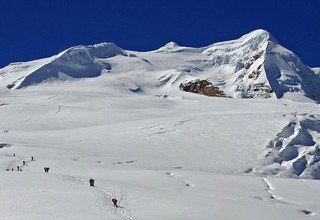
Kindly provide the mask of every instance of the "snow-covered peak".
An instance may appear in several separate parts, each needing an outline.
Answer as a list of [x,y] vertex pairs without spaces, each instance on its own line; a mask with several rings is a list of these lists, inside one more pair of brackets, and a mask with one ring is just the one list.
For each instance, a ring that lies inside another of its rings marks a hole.
[[213,74],[219,72],[219,81],[224,83],[224,86],[227,91],[228,95],[235,97],[243,97],[247,98],[256,97],[273,97],[282,98],[285,93],[301,93],[312,99],[318,100],[320,95],[317,89],[320,83],[320,80],[313,71],[302,63],[298,56],[289,50],[281,46],[275,38],[267,31],[259,29],[244,35],[238,39],[214,44],[208,47],[203,53],[209,57],[207,61],[212,67],[213,73],[211,79],[213,82],[218,74]]
[[177,43],[172,41],[173,42],[170,42],[166,44],[155,51],[158,52],[165,51],[172,52],[180,48],[180,47]]
[[152,52],[159,53],[157,52],[164,53],[183,53],[190,53],[188,52],[195,53],[200,53],[205,49],[203,48],[198,48],[183,46],[178,45],[176,42],[170,42],[165,45],[154,51],[149,51]]
[[71,47],[48,60],[50,62],[45,63],[34,71],[22,77],[10,84],[8,88],[20,88],[48,81],[57,80],[63,80],[75,78],[81,78],[96,77],[100,75],[103,70],[109,70],[113,67],[108,63],[108,58],[114,57],[118,55],[124,56],[128,56],[126,52],[113,43],[99,43],[101,44],[87,45],[82,45]]
[[203,53],[213,54],[214,53],[219,55],[219,53],[234,52],[239,52],[239,50],[241,50],[240,52],[244,55],[263,47],[263,45],[269,41],[274,41],[272,42],[278,43],[274,37],[268,32],[264,30],[260,29],[256,30],[244,35],[238,39],[234,40],[215,43],[210,46],[205,50],[204,49]]
[[257,29],[242,36],[240,39],[245,40],[255,39],[259,41],[272,41],[276,43],[278,43],[278,41],[273,37],[271,33],[265,30],[261,29]]
[[163,47],[167,49],[172,49],[179,46],[176,42],[170,42],[168,43]]
[[301,93],[310,98],[314,100],[320,100],[319,84],[320,86],[320,77],[317,76],[314,71],[313,71],[302,62],[298,56],[291,51],[272,41],[268,43],[265,55],[264,67],[269,85],[273,88],[273,90],[278,98],[282,98],[286,93]]
[[108,58],[113,57],[117,55],[127,55],[125,51],[124,51],[115,44],[113,43],[109,43],[103,42],[105,43],[101,43],[92,45],[81,45],[72,47],[68,49],[61,53],[60,52],[60,56],[66,55],[64,56],[71,57],[69,56],[76,57],[74,56],[80,57],[86,54],[92,57],[99,58]]
[[[263,97],[272,97],[281,98],[288,93],[299,93],[315,100],[320,100],[319,84],[320,79],[317,68],[312,70],[303,64],[299,57],[289,50],[281,46],[273,36],[267,31],[260,29],[244,35],[238,39],[213,44],[207,47],[196,48],[181,46],[174,42],[170,42],[157,50],[146,52],[137,52],[131,51],[129,55],[123,50],[113,43],[103,43],[92,45],[83,45],[72,47],[36,66],[30,63],[11,66],[0,70],[2,84],[11,89],[23,87],[57,79],[62,80],[73,78],[83,78],[100,76],[102,72],[111,72],[121,74],[134,84],[143,84],[153,88],[159,85],[160,72],[177,72],[187,78],[209,79],[212,84],[219,87],[227,96],[244,98]],[[135,78],[130,78],[130,71],[135,72]],[[34,67],[26,69],[25,65]],[[8,79],[7,75],[13,76]],[[172,85],[167,88],[175,87]]]

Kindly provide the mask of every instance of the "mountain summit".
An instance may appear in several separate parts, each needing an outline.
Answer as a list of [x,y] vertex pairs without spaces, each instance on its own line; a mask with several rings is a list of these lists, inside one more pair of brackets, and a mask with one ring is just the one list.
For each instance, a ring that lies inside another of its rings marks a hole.
[[[0,69],[0,88],[13,89],[18,89],[42,83],[60,80],[65,81],[71,79],[96,77],[108,72],[113,73],[122,77],[141,90],[163,88],[177,92],[178,83],[199,78],[210,80],[214,86],[219,87],[227,95],[233,97],[248,98],[261,97],[266,98],[273,97],[277,98],[297,96],[304,96],[316,100],[320,99],[319,89],[320,81],[319,74],[305,65],[296,54],[280,45],[276,39],[267,31],[259,29],[244,35],[238,39],[234,40],[216,43],[202,48],[182,47],[172,41],[156,51],[144,52],[126,51],[111,43],[104,43],[93,45],[72,47],[53,57],[24,63],[14,63]],[[112,80],[104,78],[103,80]]]
[[219,72],[227,73],[228,77],[224,78],[224,82],[228,84],[227,89],[231,90],[230,93],[234,92],[236,96],[248,98],[253,97],[270,97],[274,95],[278,98],[282,98],[285,93],[302,93],[306,96],[312,99],[319,99],[320,95],[317,88],[320,82],[319,79],[310,68],[303,64],[299,57],[292,52],[281,46],[278,42],[269,32],[262,30],[257,30],[243,36],[237,40],[228,41],[214,44],[204,51],[210,57],[211,65],[215,66]]

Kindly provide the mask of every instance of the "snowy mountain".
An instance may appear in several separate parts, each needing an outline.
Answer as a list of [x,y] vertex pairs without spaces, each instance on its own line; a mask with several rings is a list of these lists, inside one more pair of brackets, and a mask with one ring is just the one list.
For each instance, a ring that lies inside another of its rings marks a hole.
[[302,62],[294,53],[286,49],[279,44],[271,34],[263,30],[256,30],[244,36],[237,40],[219,43],[213,45],[204,51],[210,56],[211,65],[215,66],[224,74],[229,72],[229,76],[226,83],[229,84],[229,88],[231,88],[231,92],[235,92],[240,97],[254,97],[258,96],[265,97],[269,97],[274,95],[278,98],[282,98],[286,92],[294,93],[292,92],[302,93],[312,99],[318,99],[320,94],[317,88],[320,82],[318,77],[306,66]]
[[[306,67],[295,54],[281,46],[269,32],[258,30],[245,35],[238,39],[214,44],[200,48],[185,47],[172,42],[154,51],[142,52],[124,50],[111,43],[72,47],[52,57],[28,62],[13,63],[0,70],[0,200],[0,219],[49,220],[59,219],[68,220],[143,220],[183,219],[188,220],[235,220],[259,219],[263,220],[302,219],[319,219],[320,187],[320,165],[320,122],[319,105],[311,99],[318,100],[319,69]],[[118,200],[119,207],[112,206],[114,197]],[[90,178],[95,180],[94,187],[89,185]],[[44,172],[49,166],[50,172]]]
[[[14,82],[13,82],[6,86],[11,89],[14,88],[20,88],[53,80],[66,80],[70,78],[81,78],[96,77],[102,74],[103,70],[110,70],[111,66],[105,61],[108,58],[113,57],[118,55],[127,56],[127,54],[113,43],[104,43],[100,44],[85,46],[76,46],[68,49],[53,57],[39,61],[40,65],[34,65],[36,67],[31,69],[31,72],[28,68],[33,65],[33,62],[29,62],[21,64],[12,64],[1,70],[3,76],[8,75],[12,77],[16,75]],[[15,73],[17,68],[19,73]],[[23,72],[21,77],[20,72]],[[11,74],[8,74],[9,70]],[[27,68],[29,71],[26,71]]]
[[0,83],[1,88],[17,89],[45,82],[60,80],[64,81],[74,79],[96,77],[106,74],[118,74],[123,76],[124,71],[129,72],[139,69],[139,74],[125,76],[126,80],[141,90],[154,89],[166,83],[168,90],[176,90],[181,82],[198,78],[203,79],[208,79],[216,86],[223,90],[226,95],[233,97],[240,97],[244,98],[261,97],[267,98],[272,97],[281,98],[285,96],[291,98],[296,95],[305,96],[317,101],[320,97],[319,91],[320,77],[314,71],[302,63],[298,56],[281,46],[269,32],[262,30],[256,30],[235,40],[218,43],[202,48],[183,47],[174,42],[169,43],[157,50],[149,52],[124,51],[112,43],[105,43],[94,45],[72,47],[50,58],[24,63],[14,63],[0,70],[1,79]]

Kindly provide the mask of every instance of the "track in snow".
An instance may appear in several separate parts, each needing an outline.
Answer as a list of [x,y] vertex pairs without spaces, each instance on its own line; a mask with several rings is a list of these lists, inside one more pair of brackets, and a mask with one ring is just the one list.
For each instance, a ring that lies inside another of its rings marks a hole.
[[147,137],[151,137],[153,136],[165,134],[170,133],[174,133],[178,132],[178,130],[177,128],[184,125],[186,123],[192,121],[190,120],[182,120],[177,122],[176,122],[173,124],[165,124],[167,125],[159,124],[157,126],[157,124],[145,127],[141,127],[140,130],[142,130],[146,135],[147,133]]
[[[68,183],[73,184],[82,189],[86,189],[89,190],[94,193],[95,201],[95,202],[101,211],[103,213],[107,211],[108,212],[115,216],[117,219],[122,220],[141,220],[141,218],[139,218],[135,217],[129,209],[125,199],[125,194],[121,192],[111,188],[108,188],[108,190],[105,190],[98,186],[93,187],[89,187],[89,183],[86,182],[82,179],[78,177],[71,175],[56,174],[57,177],[61,180]],[[117,198],[119,203],[120,204],[118,208],[115,208],[111,202],[112,198]],[[126,207],[121,206],[121,205],[125,205]]]
[[[196,186],[188,181],[182,180],[178,180],[181,182],[182,181],[185,186],[188,187],[194,187]],[[176,177],[176,175],[172,172],[166,172],[166,176],[167,175],[172,178]]]
[[[267,192],[270,194],[270,198],[278,204],[292,205],[294,204],[286,201],[285,201],[281,198],[277,196],[273,193],[274,188],[271,183],[266,179],[268,178],[262,178],[262,180],[265,184],[267,188]],[[299,211],[308,216],[312,216],[317,215],[317,213],[310,211],[306,209],[301,209]]]
[[[24,157],[14,156],[7,154],[5,155],[11,158],[10,160],[5,162],[1,164],[0,165],[0,170],[7,171],[12,171],[12,168],[15,172],[17,170],[17,166],[19,166],[22,171],[22,168],[28,165],[28,164],[33,161],[29,160],[27,161]],[[25,165],[23,165],[23,161],[25,161]]]
[[57,115],[61,110],[63,106],[64,105],[59,105],[57,111],[56,112],[52,114],[52,116]]

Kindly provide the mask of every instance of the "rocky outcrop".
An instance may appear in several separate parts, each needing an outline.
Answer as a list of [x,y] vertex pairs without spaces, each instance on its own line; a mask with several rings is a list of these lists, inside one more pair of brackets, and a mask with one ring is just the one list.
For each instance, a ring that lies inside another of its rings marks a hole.
[[180,84],[179,88],[183,91],[201,94],[208,96],[212,96],[225,97],[225,96],[224,92],[217,87],[213,86],[212,83],[207,80],[203,80],[198,79],[187,82],[184,82]]

